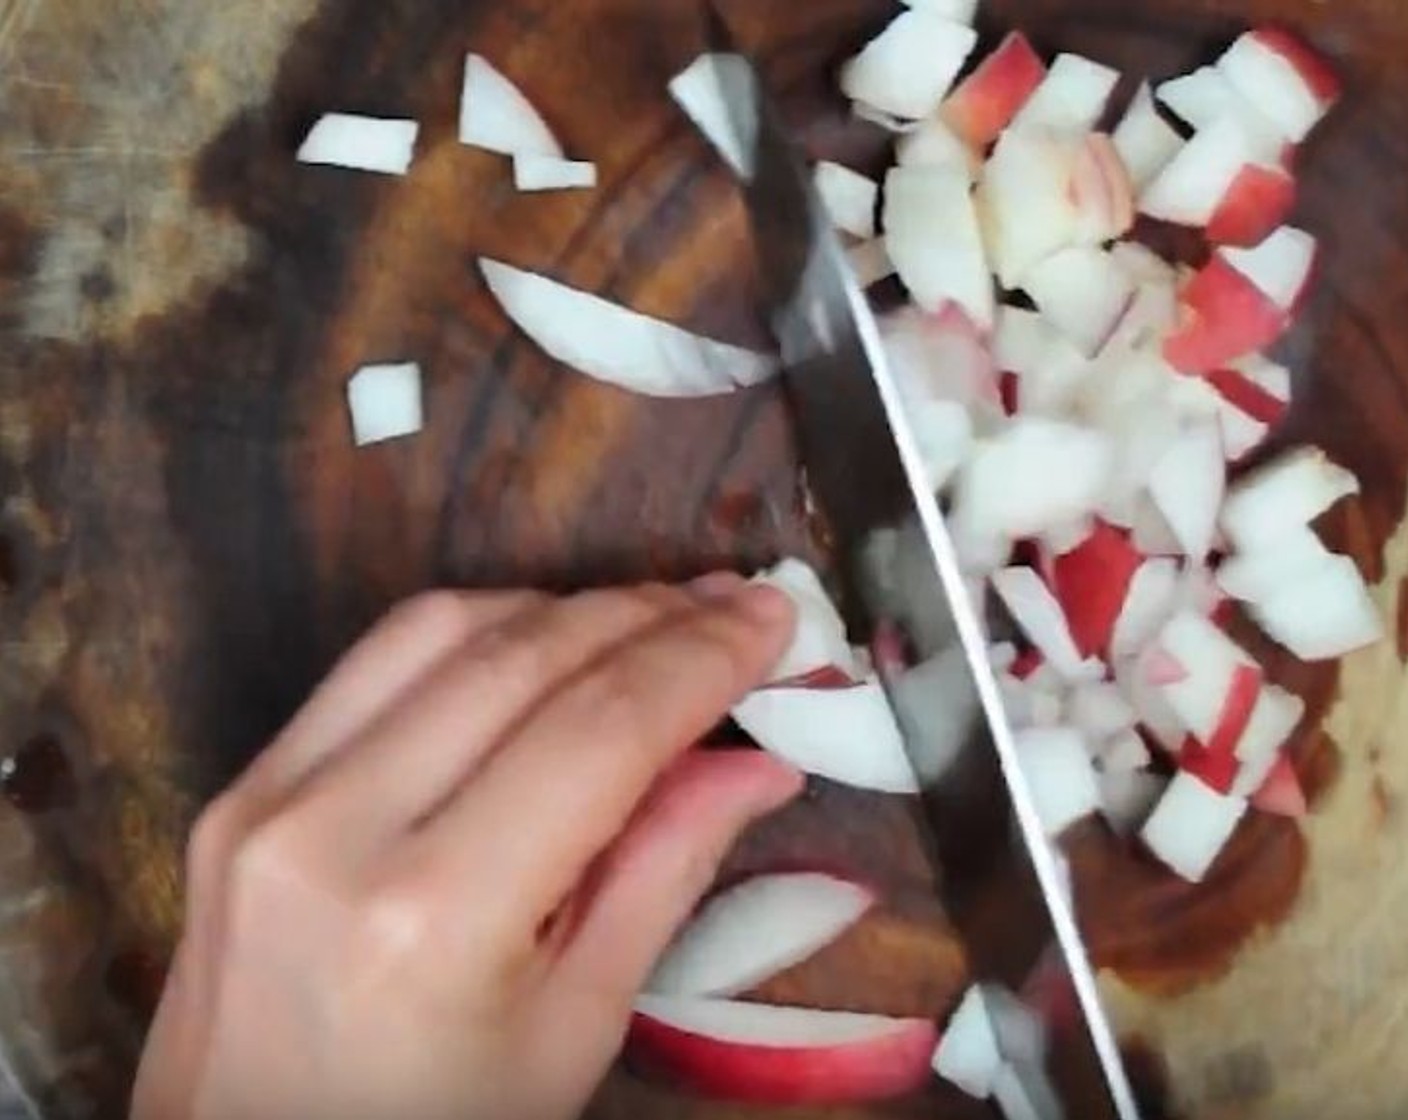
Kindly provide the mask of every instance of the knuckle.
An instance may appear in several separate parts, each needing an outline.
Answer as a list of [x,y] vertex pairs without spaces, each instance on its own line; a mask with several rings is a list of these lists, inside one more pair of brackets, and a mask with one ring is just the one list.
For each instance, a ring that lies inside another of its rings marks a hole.
[[237,846],[230,856],[230,876],[237,889],[247,892],[262,892],[284,884],[311,878],[316,862],[295,823],[288,816],[278,816],[255,827]]
[[186,860],[189,878],[193,881],[201,881],[220,876],[225,868],[240,839],[241,806],[233,794],[229,792],[222,794],[209,804],[195,821],[188,843]]
[[437,589],[421,592],[393,607],[387,618],[387,624],[418,632],[452,633],[467,627],[471,622],[473,613],[471,599],[465,593],[444,589]]

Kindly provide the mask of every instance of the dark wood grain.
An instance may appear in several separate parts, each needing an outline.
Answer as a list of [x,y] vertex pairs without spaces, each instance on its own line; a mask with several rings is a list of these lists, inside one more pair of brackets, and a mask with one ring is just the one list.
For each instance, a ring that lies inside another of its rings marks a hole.
[[[262,745],[341,650],[394,599],[432,584],[578,586],[651,576],[671,578],[809,549],[785,410],[771,387],[706,402],[643,401],[556,367],[512,330],[476,279],[474,256],[495,255],[739,343],[759,340],[740,212],[723,171],[660,91],[697,46],[694,8],[686,0],[312,1],[71,0],[0,6],[0,732],[7,755],[57,744],[71,770],[30,812],[0,801],[0,1034],[24,1080],[54,1115],[116,1115],[181,911],[180,854],[191,817]],[[1408,413],[1408,14],[1389,0],[988,0],[981,21],[986,40],[1021,24],[1044,50],[1074,49],[1158,78],[1202,62],[1244,25],[1271,18],[1294,24],[1334,57],[1349,81],[1346,102],[1306,150],[1299,218],[1326,238],[1323,278],[1306,319],[1285,346],[1299,373],[1296,404],[1280,443],[1314,439],[1366,480],[1364,498],[1328,528],[1373,571],[1404,510]],[[819,785],[811,798],[748,838],[730,873],[819,861],[870,877],[891,899],[885,914],[761,994],[832,1006],[940,1014],[963,986],[962,955],[925,899],[928,879],[907,808]],[[1293,918],[1307,848],[1294,826],[1262,821],[1244,830],[1208,885],[1189,888],[1103,835],[1079,838],[1078,886],[1096,956],[1148,991],[1178,992],[1223,974],[1258,928]],[[729,11],[812,153],[879,169],[885,136],[849,120],[833,92],[834,65],[888,17],[884,0],[738,0]],[[460,65],[472,46],[522,82],[570,149],[600,163],[602,189],[568,196],[517,196],[499,158],[454,143]],[[403,182],[295,166],[290,156],[309,122],[327,108],[417,116],[424,126],[415,168]],[[344,381],[364,361],[418,359],[426,370],[430,424],[417,440],[354,452],[347,434]],[[742,1117],[748,1113],[681,1100],[622,1071],[602,1093],[592,1116]],[[1275,675],[1324,711],[1335,696],[1335,674],[1268,651]],[[970,1116],[975,1108],[936,1088],[931,1097],[865,1115]],[[1334,744],[1309,731],[1299,757],[1331,774]]]

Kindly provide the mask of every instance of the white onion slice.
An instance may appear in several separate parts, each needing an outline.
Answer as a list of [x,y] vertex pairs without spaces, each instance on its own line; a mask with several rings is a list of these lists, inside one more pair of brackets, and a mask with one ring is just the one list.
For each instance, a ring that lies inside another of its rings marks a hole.
[[1141,831],[1141,836],[1151,852],[1184,879],[1195,883],[1201,882],[1248,808],[1246,799],[1218,794],[1190,774],[1180,772],[1175,776]]
[[1216,424],[1207,422],[1187,426],[1155,464],[1149,479],[1149,493],[1177,538],[1183,552],[1196,562],[1202,561],[1212,547],[1225,486],[1225,468],[1220,430]]
[[522,192],[594,188],[598,182],[596,165],[590,162],[562,159],[558,157],[532,154],[515,155],[513,162],[515,188]]
[[1260,547],[1229,557],[1217,568],[1216,579],[1219,586],[1230,597],[1249,603],[1262,602],[1296,585],[1304,578],[1310,576],[1332,556],[1312,530],[1307,527],[1301,527],[1279,536],[1274,544]]
[[920,122],[918,127],[901,136],[896,145],[896,162],[901,166],[944,166],[962,168],[972,181],[982,165],[973,151],[939,117],[929,117]]
[[1184,141],[1157,111],[1149,84],[1143,83],[1112,137],[1114,145],[1124,163],[1136,192],[1141,190],[1177,155]]
[[1135,288],[1128,276],[1103,249],[1075,245],[1053,254],[1029,270],[1021,283],[1044,316],[1066,335],[1086,357],[1092,357],[1101,350],[1116,328],[1134,296]]
[[716,394],[764,381],[776,368],[772,358],[739,347],[705,338],[533,273],[481,257],[479,264],[489,287],[508,316],[547,354],[587,375],[635,392],[661,397],[690,397]]
[[1071,681],[1086,678],[1090,672],[1076,645],[1066,618],[1057,599],[1035,571],[1026,567],[1011,567],[994,573],[991,578],[992,586],[1014,621],[1053,669],[1065,680]]
[[1016,289],[1034,265],[1074,241],[1080,214],[1070,190],[1073,166],[1079,145],[1069,137],[1046,129],[1007,129],[982,171],[978,196],[986,245],[995,272],[1004,288]]
[[711,899],[683,929],[657,964],[644,990],[654,994],[685,996],[725,996],[738,994],[814,955],[856,923],[875,903],[871,892],[853,882],[818,873],[781,873],[753,877]]
[[848,98],[896,116],[916,120],[930,115],[938,106],[977,43],[976,33],[965,25],[924,10],[913,9],[900,14],[854,58],[843,66],[840,80],[841,90]]
[[1353,560],[1345,556],[1332,556],[1317,567],[1301,575],[1295,583],[1252,605],[1251,612],[1260,627],[1274,640],[1305,661],[1331,660],[1377,642],[1383,635],[1383,622],[1362,576]]
[[789,558],[754,578],[760,582],[765,582],[787,594],[797,608],[797,623],[791,643],[769,678],[774,682],[793,680],[831,667],[857,680],[866,675],[868,668],[849,643],[844,623],[814,569],[801,559]]
[[1145,561],[1136,572],[1130,583],[1124,604],[1113,628],[1110,651],[1112,659],[1119,661],[1137,654],[1155,635],[1173,611],[1179,587],[1178,563],[1170,558],[1156,557]]
[[1077,731],[1069,728],[1026,729],[1015,736],[1015,744],[1022,771],[1029,784],[1037,812],[1048,835],[1055,837],[1074,822],[1100,809],[1101,801],[1096,774],[1083,738]]
[[1301,448],[1290,452],[1238,480],[1230,489],[1220,519],[1221,528],[1237,549],[1245,551],[1276,544],[1279,539],[1302,529],[1343,498],[1360,492],[1358,480],[1351,472],[1331,462],[1323,452],[1315,448]]
[[945,1027],[940,1044],[934,1055],[933,1068],[938,1076],[956,1085],[970,1096],[980,1099],[990,1096],[1003,1062],[994,1028],[981,987],[976,985],[969,988]]
[[1055,58],[1041,84],[1027,101],[1010,126],[1014,130],[1047,127],[1070,132],[1084,132],[1094,127],[1102,113],[1119,79],[1117,71],[1078,55],[1063,53]]
[[365,366],[352,376],[348,385],[348,398],[355,444],[360,447],[413,434],[420,431],[423,426],[421,371],[416,363]]
[[671,96],[699,131],[737,175],[746,180],[751,178],[755,160],[757,121],[737,119],[734,114],[742,108],[731,106],[723,96],[724,83],[750,87],[756,79],[751,65],[739,55],[723,53],[703,53],[671,80],[667,86]]
[[564,152],[549,127],[518,87],[480,55],[471,53],[466,60],[460,109],[459,138],[463,144],[511,155],[539,155],[561,158]]
[[999,314],[994,339],[994,359],[999,369],[1015,374],[1019,380],[1018,398],[1021,412],[1057,416],[1066,411],[1092,372],[1092,365],[1068,339],[1039,313],[1004,305]]
[[1206,225],[1244,167],[1258,161],[1259,154],[1255,140],[1237,117],[1223,117],[1196,134],[1149,184],[1139,199],[1140,212],[1167,221],[1198,227]]
[[893,167],[886,179],[883,219],[887,251],[903,283],[921,308],[936,313],[949,300],[957,303],[973,323],[984,331],[991,329],[995,311],[995,294],[972,197],[969,177],[963,170],[950,166]]
[[404,175],[410,167],[419,127],[415,121],[377,118],[341,113],[328,113],[317,121],[298,150],[296,158],[300,163],[325,165],[385,174]]
[[1291,313],[1298,303],[1307,283],[1317,252],[1317,243],[1313,236],[1295,227],[1282,226],[1253,248],[1223,248],[1220,252],[1225,261],[1247,278],[1281,310]]
[[1070,723],[1092,744],[1099,744],[1133,727],[1137,720],[1137,715],[1116,685],[1110,682],[1098,681],[1079,685],[1072,691],[1067,707]]
[[733,709],[732,716],[759,745],[808,773],[858,788],[894,793],[917,793],[918,783],[908,760],[890,706],[878,681],[872,677],[854,687],[835,689],[768,688],[750,694]]
[[878,184],[873,180],[845,166],[829,161],[819,161],[813,169],[813,184],[833,223],[838,229],[863,239],[875,237],[875,211],[879,190]]
[[1148,772],[1132,769],[1114,769],[1108,767],[1098,775],[1102,801],[1101,812],[1114,832],[1120,835],[1129,835],[1143,825],[1164,793],[1168,783],[1167,779]]

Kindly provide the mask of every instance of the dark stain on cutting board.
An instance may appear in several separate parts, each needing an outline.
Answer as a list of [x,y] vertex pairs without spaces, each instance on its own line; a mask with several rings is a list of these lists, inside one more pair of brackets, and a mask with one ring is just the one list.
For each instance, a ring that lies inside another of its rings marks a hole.
[[[699,403],[639,400],[555,366],[511,329],[477,280],[475,256],[496,256],[736,342],[759,342],[740,211],[723,172],[660,91],[697,45],[692,5],[621,0],[454,4],[339,0],[197,6],[75,1],[29,9],[0,43],[6,95],[0,113],[0,733],[20,772],[0,810],[0,942],[15,964],[0,971],[0,1026],[26,1083],[56,1115],[116,1115],[181,911],[180,850],[192,815],[267,739],[341,650],[393,600],[431,584],[579,586],[761,563],[809,547],[785,408],[772,387]],[[1322,293],[1289,346],[1305,374],[1285,441],[1313,438],[1369,482],[1357,519],[1332,526],[1369,565],[1403,511],[1403,447],[1408,446],[1405,139],[1407,17],[1371,0],[1337,3],[989,3],[984,37],[1021,24],[1043,49],[1076,49],[1155,76],[1187,69],[1246,24],[1273,14],[1303,26],[1347,68],[1352,94],[1306,158],[1302,214],[1329,242]],[[929,881],[907,806],[823,787],[749,838],[730,873],[822,860],[872,878],[891,896],[885,913],[761,994],[830,1006],[941,1015],[964,984],[962,954],[925,897]],[[1100,961],[1159,991],[1224,970],[1249,933],[1291,911],[1305,848],[1293,825],[1257,819],[1202,888],[1174,883],[1150,861],[1097,835],[1077,869],[1092,945]],[[887,138],[849,120],[831,90],[833,69],[889,12],[879,0],[826,0],[806,7],[771,1],[730,6],[739,34],[760,56],[811,151],[879,170]],[[472,46],[522,82],[571,151],[599,162],[603,188],[582,194],[517,196],[501,159],[454,142],[460,66]],[[403,181],[294,165],[291,153],[316,115],[332,108],[417,118],[423,126],[414,169]],[[429,426],[416,440],[353,451],[342,391],[358,364],[417,359],[425,371]],[[684,1100],[622,1072],[602,1092],[593,1116],[745,1116],[746,1112]],[[898,1117],[983,1115],[983,1109],[937,1086],[930,1098],[864,1113]],[[1334,695],[1334,672],[1274,659],[1274,674],[1323,709]],[[1354,172],[1354,205],[1344,205],[1344,175]]]

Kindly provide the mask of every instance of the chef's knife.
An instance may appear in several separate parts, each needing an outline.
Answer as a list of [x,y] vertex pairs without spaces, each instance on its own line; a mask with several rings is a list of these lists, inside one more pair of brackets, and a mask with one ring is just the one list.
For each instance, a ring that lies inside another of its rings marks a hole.
[[866,631],[920,784],[946,911],[962,938],[977,977],[1015,987],[1054,938],[1070,974],[1086,1030],[1076,1044],[1076,1060],[1098,1065],[1108,1094],[1101,1101],[1065,1100],[1071,1120],[1093,1120],[1100,1115],[1137,1120],[1138,1111],[1074,916],[1060,857],[1045,836],[1029,785],[1022,773],[986,651],[985,636],[924,468],[898,387],[888,369],[877,326],[807,173],[753,67],[738,50],[718,13],[705,1],[712,66],[732,135],[722,138],[746,200],[768,314],[778,340],[802,449],[808,489],[829,537],[845,591],[847,613]]

